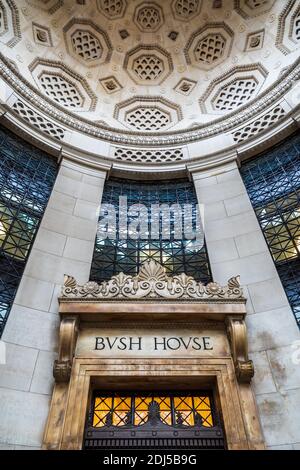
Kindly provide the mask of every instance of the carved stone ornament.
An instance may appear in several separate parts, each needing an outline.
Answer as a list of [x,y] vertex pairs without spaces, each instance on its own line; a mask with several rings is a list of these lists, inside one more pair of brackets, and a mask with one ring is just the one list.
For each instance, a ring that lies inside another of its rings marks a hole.
[[68,382],[70,378],[74,354],[77,339],[79,322],[78,316],[74,316],[66,317],[62,319],[60,324],[59,341],[59,352],[58,359],[54,361],[53,371],[53,375],[56,382]]
[[54,362],[53,371],[53,375],[55,379],[56,382],[68,382],[70,377],[71,373],[72,364],[70,360],[63,361],[55,360]]
[[252,119],[280,101],[287,92],[293,87],[300,77],[300,59],[296,60],[291,66],[287,67],[281,76],[267,89],[250,103],[246,103],[242,106],[231,112],[229,116],[220,116],[211,123],[200,124],[190,129],[178,131],[174,134],[169,132],[151,135],[142,135],[136,132],[111,128],[103,121],[94,123],[76,115],[56,102],[54,106],[52,100],[32,86],[11,63],[4,55],[0,53],[0,77],[11,86],[16,94],[28,101],[33,107],[47,114],[48,118],[52,118],[58,124],[98,138],[124,145],[137,145],[162,147],[168,145],[180,145],[193,142],[227,132],[236,129],[238,125],[242,125],[248,120]]
[[230,343],[235,369],[237,380],[240,382],[244,382],[249,383],[254,374],[254,368],[252,360],[249,360],[248,355],[247,328],[244,320],[231,317],[227,319],[227,331]]
[[100,284],[93,281],[88,282],[83,285],[78,285],[74,277],[65,275],[64,283],[61,296],[59,300],[64,302],[69,301],[84,301],[99,300],[103,301],[124,300],[165,300],[194,301],[201,302],[212,301],[223,302],[246,301],[243,296],[243,292],[239,282],[239,276],[230,278],[226,286],[221,286],[215,282],[211,282],[206,285],[196,281],[194,278],[183,273],[170,277],[167,274],[165,268],[155,261],[151,260],[144,263],[136,276],[127,275],[122,272],[112,277],[109,281],[105,281]]

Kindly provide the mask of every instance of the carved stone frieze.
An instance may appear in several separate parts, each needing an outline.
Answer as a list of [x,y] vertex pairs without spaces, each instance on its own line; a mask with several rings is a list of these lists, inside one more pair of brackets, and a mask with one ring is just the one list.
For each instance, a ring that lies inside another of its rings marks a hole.
[[71,276],[65,276],[64,284],[62,290],[60,301],[65,301],[118,300],[122,299],[127,300],[164,300],[207,301],[215,301],[220,302],[233,301],[245,301],[242,289],[239,283],[239,277],[234,277],[229,280],[227,286],[220,286],[217,282],[212,282],[206,285],[196,281],[194,278],[183,273],[172,277],[168,276],[165,269],[160,264],[153,260],[144,262],[138,275],[132,276],[121,273],[112,277],[109,281],[105,281],[100,284],[93,281],[88,282],[83,285],[78,285],[76,280]]
[[137,149],[123,148],[119,147],[114,149],[114,159],[122,161],[127,161],[139,163],[155,163],[159,162],[164,163],[180,161],[184,159],[184,152],[182,148],[170,148],[162,150],[156,149],[146,149],[148,150],[140,149],[142,150]]
[[49,120],[47,119],[39,113],[37,113],[32,109],[20,100],[17,100],[14,104],[12,108],[19,116],[31,125],[47,134],[56,139],[61,140],[65,137],[65,131],[61,127],[57,126]]

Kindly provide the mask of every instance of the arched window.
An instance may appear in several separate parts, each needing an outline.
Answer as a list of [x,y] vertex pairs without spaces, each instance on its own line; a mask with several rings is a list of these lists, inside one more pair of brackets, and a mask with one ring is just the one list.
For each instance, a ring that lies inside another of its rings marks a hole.
[[25,142],[5,129],[0,128],[0,335],[2,333],[20,281],[36,233],[48,201],[57,173],[57,163],[54,159],[38,149]]
[[132,275],[137,274],[143,262],[152,258],[163,266],[170,275],[185,273],[192,276],[197,280],[206,283],[211,280],[210,268],[197,204],[197,198],[193,184],[187,180],[159,181],[148,182],[125,180],[111,178],[105,184],[102,201],[102,210],[91,269],[91,280],[98,281],[108,280],[114,275],[120,272]]
[[297,321],[300,327],[300,135],[298,134],[252,160],[243,164],[241,168],[241,173],[251,201],[257,216],[283,285]]

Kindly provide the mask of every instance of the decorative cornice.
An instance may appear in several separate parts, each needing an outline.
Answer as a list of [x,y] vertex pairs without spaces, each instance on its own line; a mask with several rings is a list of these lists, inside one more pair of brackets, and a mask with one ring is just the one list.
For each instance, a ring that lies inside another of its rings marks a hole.
[[[198,328],[213,330],[218,330],[223,332],[226,330],[226,326],[223,321],[211,320],[205,320],[185,321],[184,324],[179,322],[174,319],[174,321],[162,321],[156,320],[151,322],[143,321],[130,321],[130,327],[132,330],[137,329],[145,329],[149,330],[166,329],[171,330],[169,329],[177,330],[181,328],[188,329],[200,329]],[[98,329],[116,330],[116,322],[108,321],[99,321],[97,320],[96,324]],[[118,319],[117,324],[118,329],[128,329],[129,325],[128,321],[119,321]]]
[[300,58],[290,67],[280,77],[275,83],[250,103],[245,104],[225,117],[220,117],[210,124],[203,124],[191,129],[181,130],[176,130],[176,133],[169,132],[159,133],[148,132],[147,134],[111,128],[107,126],[93,123],[72,113],[67,111],[58,104],[53,105],[53,102],[28,83],[21,75],[18,71],[14,70],[8,60],[0,53],[0,74],[4,80],[8,82],[14,89],[19,94],[41,111],[46,112],[48,116],[67,126],[76,130],[110,142],[143,146],[161,146],[188,143],[206,138],[229,131],[246,122],[265,110],[270,106],[279,101],[300,77]]
[[109,281],[105,281],[100,284],[90,281],[83,285],[78,285],[74,277],[66,275],[64,281],[60,302],[71,301],[84,301],[141,300],[191,301],[204,302],[245,302],[242,289],[239,282],[239,277],[232,277],[228,282],[227,286],[221,286],[215,282],[211,282],[205,285],[184,273],[170,277],[166,274],[165,268],[155,261],[151,260],[145,262],[136,276],[127,275],[122,272],[112,277]]

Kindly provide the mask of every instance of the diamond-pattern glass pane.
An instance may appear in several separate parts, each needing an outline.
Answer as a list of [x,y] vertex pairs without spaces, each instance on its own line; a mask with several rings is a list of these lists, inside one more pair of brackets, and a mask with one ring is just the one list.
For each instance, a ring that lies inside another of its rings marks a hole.
[[[134,239],[123,237],[119,230],[117,230],[115,239],[97,236],[92,264],[90,279],[98,282],[109,279],[120,272],[131,275],[137,274],[143,262],[152,259],[163,265],[169,275],[176,275],[184,272],[199,281],[206,283],[211,281],[211,275],[205,243],[199,250],[195,249],[194,240],[184,236],[180,239],[175,232],[178,227],[176,215],[173,211],[160,214],[160,226],[158,236],[155,240],[151,231],[151,205],[156,204],[170,206],[178,203],[184,212],[183,206],[190,204],[192,208],[190,220],[185,220],[185,227],[189,225],[196,230],[197,197],[192,183],[188,181],[156,182],[149,183],[135,182],[128,180],[110,179],[105,185],[101,204],[111,204],[115,207],[117,227],[118,229],[122,210],[119,212],[119,197],[127,196],[127,209],[134,204],[142,204],[147,208],[148,216],[146,222],[149,228],[147,239]],[[166,220],[170,216],[170,235],[167,239],[163,230],[162,220]],[[129,216],[127,228],[131,221]]]
[[172,425],[172,411],[171,398],[167,396],[168,397],[156,396],[149,395],[147,396],[136,396],[134,399],[134,413],[133,424],[137,426],[144,424],[148,421],[149,406],[154,400],[159,406],[160,414],[160,418],[163,423],[168,425]]
[[190,394],[185,393],[184,395],[172,393],[163,394],[155,392],[145,393],[145,392],[122,395],[117,393],[108,394],[95,392],[91,413],[91,423],[93,427],[116,426],[140,426],[146,424],[149,419],[151,405],[155,403],[157,407],[160,422],[169,426],[183,426],[189,427],[196,426],[211,427],[215,426],[210,395],[206,393],[198,394]]
[[251,201],[261,226],[282,282],[299,326],[300,326],[300,136],[299,133],[273,149],[242,165],[241,173]]
[[5,129],[0,128],[0,250],[0,335],[2,333],[6,320],[22,275],[29,252],[36,232],[44,211],[54,183],[57,171],[57,165],[54,159],[22,140]]

